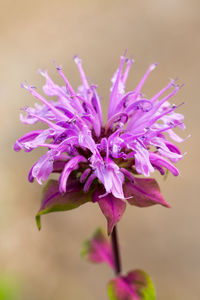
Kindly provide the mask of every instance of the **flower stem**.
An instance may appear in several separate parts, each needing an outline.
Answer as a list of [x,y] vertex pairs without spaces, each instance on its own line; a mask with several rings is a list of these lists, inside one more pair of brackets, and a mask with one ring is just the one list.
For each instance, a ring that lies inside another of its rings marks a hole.
[[117,229],[116,225],[113,229],[111,236],[112,246],[114,258],[114,260],[115,274],[118,275],[121,271],[121,267],[120,254],[118,240]]

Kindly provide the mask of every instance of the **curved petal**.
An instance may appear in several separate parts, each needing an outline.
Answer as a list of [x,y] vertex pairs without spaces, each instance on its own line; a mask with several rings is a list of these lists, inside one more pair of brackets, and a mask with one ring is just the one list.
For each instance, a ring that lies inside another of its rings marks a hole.
[[60,193],[65,193],[67,186],[66,188],[68,178],[72,171],[77,169],[80,162],[84,162],[88,161],[83,156],[79,155],[74,157],[66,163],[64,168],[61,174],[60,179],[60,185],[59,187]]

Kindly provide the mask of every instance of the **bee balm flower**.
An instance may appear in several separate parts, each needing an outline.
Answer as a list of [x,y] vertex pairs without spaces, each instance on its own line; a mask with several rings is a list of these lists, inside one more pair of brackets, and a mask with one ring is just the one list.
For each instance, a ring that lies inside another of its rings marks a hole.
[[63,72],[61,67],[56,68],[63,80],[63,87],[53,82],[46,71],[39,71],[46,80],[43,90],[46,95],[50,97],[54,96],[57,100],[48,101],[36,91],[35,87],[28,85],[21,85],[26,89],[39,101],[33,108],[24,108],[25,116],[21,113],[20,118],[23,123],[32,125],[39,121],[46,124],[47,129],[31,131],[16,141],[14,148],[17,152],[22,149],[27,152],[39,147],[47,148],[47,152],[32,166],[28,176],[30,183],[35,179],[41,184],[48,179],[49,175],[54,172],[60,174],[58,181],[51,181],[46,190],[38,216],[51,211],[72,209],[90,200],[98,203],[108,222],[108,233],[112,231],[113,226],[119,221],[126,207],[126,201],[137,206],[148,206],[158,203],[165,206],[169,206],[160,193],[158,185],[154,179],[148,178],[139,178],[138,175],[148,176],[157,169],[162,175],[168,170],[176,177],[179,173],[178,169],[173,165],[184,156],[172,141],[179,142],[183,140],[173,131],[176,126],[184,129],[183,116],[175,112],[177,107],[169,102],[170,98],[176,94],[180,88],[173,79],[160,91],[152,97],[148,98],[142,94],[142,88],[149,75],[155,68],[157,64],[152,64],[134,90],[125,93],[125,85],[133,60],[122,56],[120,60],[120,64],[112,79],[112,84],[110,96],[107,123],[103,124],[101,101],[97,91],[97,87],[89,82],[83,69],[81,59],[76,55],[74,59],[78,68],[82,83],[75,92]]

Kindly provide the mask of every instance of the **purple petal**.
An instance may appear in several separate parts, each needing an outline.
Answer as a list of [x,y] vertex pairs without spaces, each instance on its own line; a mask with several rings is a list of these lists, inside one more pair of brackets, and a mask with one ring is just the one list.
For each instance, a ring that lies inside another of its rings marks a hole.
[[46,95],[52,97],[50,96],[55,96],[62,97],[64,94],[64,92],[62,88],[53,82],[53,81],[48,74],[49,73],[45,70],[43,71],[39,70],[39,72],[44,78],[45,76],[46,82],[47,83],[43,86],[43,90]]
[[149,75],[156,67],[157,65],[157,63],[153,63],[155,64],[151,64],[148,69],[147,71],[139,83],[135,90],[136,95],[135,100],[138,94],[139,95],[141,89]]
[[88,169],[85,169],[81,175],[80,180],[81,183],[85,182],[85,181],[90,173],[91,173],[91,169],[90,168],[86,168]]
[[25,150],[23,151],[29,152],[38,147],[41,145],[43,145],[48,138],[51,138],[55,135],[54,130],[50,129],[45,129],[47,130],[44,130],[38,135],[34,138],[29,140],[30,141],[25,141],[21,142],[21,148]]
[[62,113],[57,109],[48,101],[46,99],[36,92],[34,88],[30,86],[25,86],[24,84],[24,88],[28,90],[35,98],[39,100],[54,113],[54,115],[60,119],[61,120],[66,120],[66,118],[64,114]]
[[168,133],[170,138],[176,142],[180,143],[184,141],[185,139],[182,138],[178,135],[172,130],[168,130],[167,133]]
[[121,79],[123,66],[125,62],[125,58],[123,55],[120,60],[120,65],[112,80],[113,81],[113,85],[110,96],[109,107],[108,118],[111,118],[114,113],[115,113],[115,109],[118,104],[119,99],[121,94],[122,94],[120,90],[120,85],[121,83],[123,87],[123,85],[120,79]]
[[160,155],[159,155],[155,153],[150,152],[149,155],[150,160],[151,162],[154,166],[163,167],[169,170],[174,176],[178,176],[179,175],[179,171],[173,164],[169,162]]
[[134,110],[140,109],[144,112],[147,112],[151,110],[152,108],[152,102],[150,100],[146,99],[142,99],[138,100],[126,107],[125,112],[130,114],[131,112],[132,114]]
[[42,180],[45,181],[46,181],[53,170],[53,163],[54,159],[53,156],[54,156],[52,150],[51,150],[41,157],[37,163],[36,162],[32,168],[32,171],[30,171],[29,176],[31,182],[33,180],[32,177],[36,178],[39,184],[42,184]]
[[29,169],[28,177],[28,181],[31,183],[35,182],[34,181],[34,178],[32,174],[32,171],[36,163],[31,167],[30,171]]
[[158,149],[158,151],[162,156],[166,157],[172,161],[172,162],[176,162],[182,158],[184,156],[180,154],[180,150],[171,143],[168,143],[168,145],[167,145],[167,141],[163,139],[160,137],[156,137],[151,140],[150,144],[154,146]]
[[65,193],[66,191],[66,186],[68,178],[72,171],[77,169],[80,162],[87,162],[87,161],[84,156],[79,155],[75,157],[74,157],[69,161],[66,164],[64,168],[60,177],[60,193]]
[[102,115],[102,111],[100,99],[94,86],[91,86],[91,88],[93,92],[93,96],[91,101],[94,108],[98,115],[100,123],[102,126],[103,119]]
[[144,147],[138,143],[134,145],[136,146],[131,147],[132,149],[136,151],[135,156],[135,163],[136,169],[139,174],[144,174],[145,176],[149,176],[151,172],[154,172],[154,169],[152,165],[151,164],[149,157],[149,151]]
[[117,113],[121,111],[122,109],[127,107],[127,103],[129,100],[131,96],[135,94],[135,91],[131,91],[131,92],[126,93],[121,99],[118,104],[115,110],[115,113]]
[[74,96],[75,94],[75,92],[70,84],[68,80],[65,76],[62,71],[62,68],[58,66],[56,66],[56,68],[58,72],[64,81],[66,85],[67,90],[71,96]]
[[107,162],[100,161],[94,156],[95,157],[91,157],[91,165],[94,170],[94,172],[96,176],[101,181],[105,188],[107,193],[111,193],[115,196],[113,197],[124,199],[124,196],[122,187],[124,180],[124,176],[117,165],[113,160],[109,158]]
[[168,89],[175,85],[175,81],[177,81],[172,79],[168,85],[166,86],[161,90],[154,96],[153,97],[151,100],[153,102],[154,102],[159,99],[159,97],[163,95]]
[[126,61],[126,67],[124,72],[122,76],[122,81],[125,86],[126,80],[127,80],[130,69],[134,61],[132,58],[127,60]]
[[89,85],[87,79],[87,78],[83,69],[82,64],[82,60],[77,56],[79,55],[75,55],[74,58],[74,60],[77,65],[81,78],[83,85],[85,89],[85,90],[89,90]]
[[96,177],[96,176],[94,173],[90,175],[85,183],[83,188],[84,192],[87,192],[90,188],[93,182]]
[[114,124],[115,123],[120,123],[125,124],[128,120],[128,114],[124,112],[120,112],[118,113],[113,115],[108,121],[105,127],[105,131],[106,133],[109,129],[110,127],[111,129]]
[[19,150],[23,149],[23,144],[26,142],[32,141],[33,140],[44,131],[42,130],[35,130],[37,131],[33,131],[26,134],[17,140],[14,145],[14,150],[17,151],[21,151]]

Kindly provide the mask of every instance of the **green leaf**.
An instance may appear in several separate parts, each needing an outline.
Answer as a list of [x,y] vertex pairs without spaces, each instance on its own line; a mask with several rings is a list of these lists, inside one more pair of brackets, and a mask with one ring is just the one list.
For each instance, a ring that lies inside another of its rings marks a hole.
[[151,279],[149,275],[145,272],[141,270],[135,270],[130,272],[125,276],[120,276],[111,280],[108,285],[108,295],[110,300],[154,300],[156,299],[155,290]]
[[5,275],[6,274],[1,274],[0,277],[0,299],[3,300],[18,300],[21,298],[20,295],[20,288],[19,284],[16,279],[11,276]]
[[67,185],[67,191],[64,195],[59,192],[59,182],[55,180],[49,180],[45,187],[43,192],[43,196],[41,206],[36,216],[36,222],[38,229],[41,229],[41,215],[47,214],[52,212],[65,211],[74,209],[90,201],[91,201],[91,197],[92,191],[85,193],[81,184],[77,182],[72,182]]

